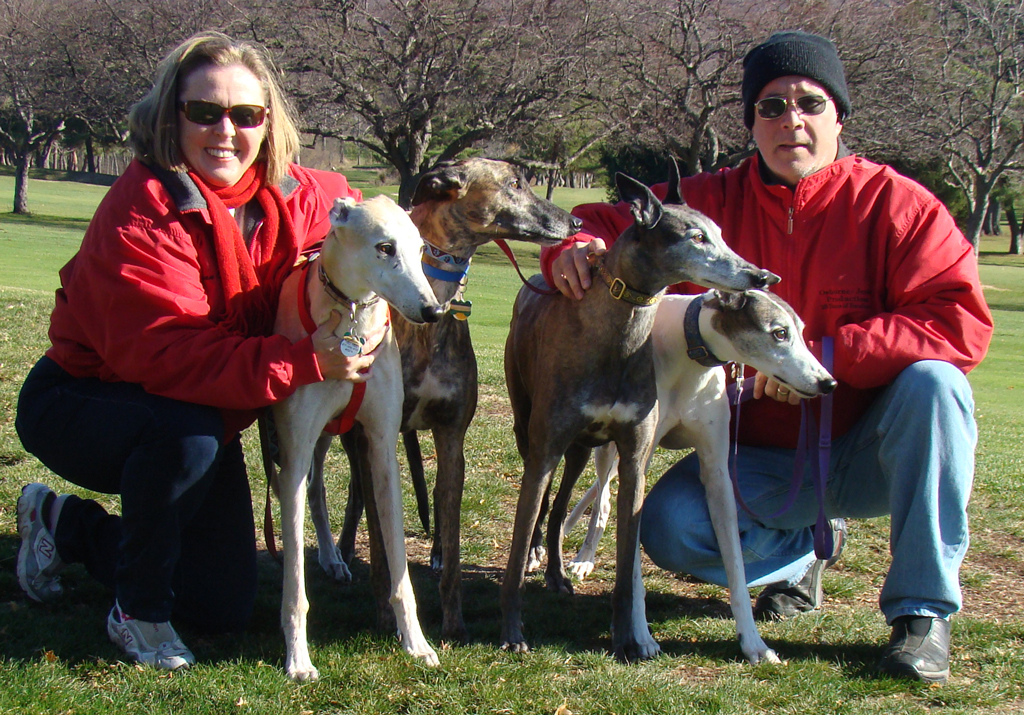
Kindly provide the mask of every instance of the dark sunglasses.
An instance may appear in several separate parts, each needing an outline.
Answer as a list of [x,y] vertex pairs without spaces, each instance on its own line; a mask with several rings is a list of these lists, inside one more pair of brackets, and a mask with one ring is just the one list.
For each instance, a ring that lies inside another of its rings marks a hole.
[[757,115],[763,119],[770,120],[776,119],[785,113],[791,101],[800,115],[816,116],[824,112],[829,100],[828,97],[813,94],[800,97],[795,100],[791,100],[785,97],[767,97],[755,103]]
[[195,100],[182,103],[180,107],[188,120],[194,123],[207,126],[214,125],[220,122],[226,113],[235,127],[240,128],[253,128],[262,125],[266,116],[267,108],[256,105],[237,105],[229,107],[224,107],[212,102]]

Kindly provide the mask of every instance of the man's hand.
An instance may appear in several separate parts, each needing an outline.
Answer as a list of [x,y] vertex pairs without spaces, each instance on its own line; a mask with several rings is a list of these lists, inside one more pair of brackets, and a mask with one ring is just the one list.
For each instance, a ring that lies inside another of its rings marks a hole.
[[603,239],[595,238],[588,243],[577,242],[571,247],[562,252],[551,264],[552,277],[555,287],[564,295],[571,298],[582,299],[584,293],[591,285],[590,265],[593,260],[607,251]]
[[336,309],[325,322],[319,326],[312,336],[315,356],[321,373],[325,379],[346,380],[352,382],[364,382],[369,378],[371,366],[375,358],[377,347],[369,354],[347,357],[340,351],[340,340],[334,333],[343,317]]
[[758,399],[767,396],[780,402],[787,402],[793,405],[799,404],[802,398],[798,393],[794,392],[774,379],[758,371],[755,375],[755,381],[753,391],[753,398]]

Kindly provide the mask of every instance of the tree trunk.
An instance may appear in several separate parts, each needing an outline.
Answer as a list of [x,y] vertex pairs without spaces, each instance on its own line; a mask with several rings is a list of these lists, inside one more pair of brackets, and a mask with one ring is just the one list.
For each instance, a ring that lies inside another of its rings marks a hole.
[[1010,232],[1010,240],[1009,253],[1013,255],[1022,255],[1022,248],[1020,238],[1020,227],[1018,223],[1013,202],[1009,200],[1006,205],[1005,210],[1007,216]]
[[16,168],[15,181],[14,214],[29,214],[27,197],[28,179],[29,170],[32,156],[32,152],[26,150],[22,155],[18,157],[18,162]]
[[94,148],[91,134],[87,134],[85,142],[86,156],[86,169],[90,174],[95,174],[97,170]]

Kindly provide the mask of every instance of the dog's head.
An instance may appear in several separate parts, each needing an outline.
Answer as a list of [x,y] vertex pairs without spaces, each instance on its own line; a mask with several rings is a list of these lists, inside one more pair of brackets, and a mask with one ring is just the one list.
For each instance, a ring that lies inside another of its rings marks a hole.
[[836,386],[836,382],[809,350],[803,338],[804,323],[792,307],[778,296],[763,290],[750,290],[739,292],[725,292],[713,291],[705,294],[703,309],[711,312],[710,330],[701,332],[710,349],[720,359],[746,364],[784,384],[804,398],[809,398],[830,393]]
[[337,282],[341,291],[354,300],[363,300],[370,294],[378,294],[411,322],[435,322],[443,312],[423,273],[421,255],[423,247],[422,238],[406,212],[387,196],[381,195],[360,203],[350,198],[336,199],[329,215],[332,230],[325,240],[322,253],[325,271],[332,281]]
[[424,174],[420,179],[413,197],[413,218],[428,240],[446,250],[470,249],[497,238],[521,240],[547,245],[554,244],[579,231],[582,222],[567,212],[535,194],[519,168],[509,162],[477,158],[454,162],[445,162]]
[[742,258],[725,244],[718,225],[708,217],[686,205],[680,194],[678,168],[672,159],[665,202],[658,200],[646,185],[622,173],[616,174],[616,184],[622,201],[629,204],[635,223],[622,235],[613,248],[625,240],[627,245],[622,250],[629,251],[635,287],[653,294],[672,284],[687,281],[722,290],[744,290],[754,288],[766,288],[780,280],[777,275],[757,267]]

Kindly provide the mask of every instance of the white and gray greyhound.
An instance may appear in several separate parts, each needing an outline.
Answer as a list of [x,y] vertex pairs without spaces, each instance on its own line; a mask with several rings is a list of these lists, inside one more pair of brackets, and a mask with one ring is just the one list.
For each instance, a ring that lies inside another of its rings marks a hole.
[[[730,416],[724,364],[731,362],[750,366],[807,399],[832,392],[837,384],[808,348],[803,338],[803,322],[788,304],[777,296],[759,289],[734,293],[710,292],[696,296],[667,295],[658,306],[652,333],[659,411],[654,443],[669,449],[695,448],[700,464],[700,478],[706,489],[711,519],[725,564],[732,611],[742,651],[750,663],[779,660],[760,638],[753,617],[741,552],[736,503],[729,474]],[[567,533],[593,503],[587,537],[568,569],[582,580],[593,571],[597,548],[610,512],[610,480],[616,467],[616,447],[611,443],[595,450],[596,481],[576,506],[559,532]],[[548,536],[548,570],[561,571],[561,542],[556,540],[555,528],[562,520],[570,494],[561,490],[552,507]]]
[[296,341],[308,336],[336,310],[344,315],[335,332],[346,355],[376,350],[371,379],[361,384],[334,379],[306,385],[272,408],[282,463],[277,482],[281,507],[284,577],[281,615],[286,644],[285,666],[288,676],[297,681],[314,680],[319,676],[309,656],[306,633],[307,602],[304,581],[304,523],[307,475],[316,451],[319,469],[332,434],[322,433],[327,424],[346,409],[356,392],[366,391],[352,419],[362,425],[367,440],[373,497],[376,503],[391,580],[390,602],[394,610],[403,649],[429,666],[439,665],[438,657],[425,638],[420,627],[406,560],[399,467],[395,450],[402,418],[403,388],[399,352],[389,322],[389,304],[413,323],[438,321],[442,311],[421,269],[422,238],[406,212],[384,195],[359,204],[351,199],[337,199],[329,216],[333,228],[324,241],[321,253],[303,270],[294,271],[282,288],[275,331]]
[[[640,565],[639,520],[647,465],[653,450],[658,411],[651,332],[657,303],[667,286],[686,280],[731,291],[766,287],[778,281],[778,277],[743,260],[726,246],[715,223],[685,205],[678,192],[678,174],[673,164],[665,203],[659,202],[646,186],[622,174],[615,176],[621,199],[631,205],[634,222],[607,251],[592,286],[580,300],[519,290],[505,350],[506,379],[514,415],[514,432],[524,467],[509,559],[501,589],[502,648],[520,652],[528,650],[522,623],[522,590],[531,540],[553,472],[564,455],[566,464],[561,485],[570,490],[586,464],[592,448],[613,441],[620,453],[616,579],[613,595],[612,643],[615,656],[629,662],[654,657],[660,650],[647,625]],[[572,593],[571,583],[562,573],[552,587]]]

